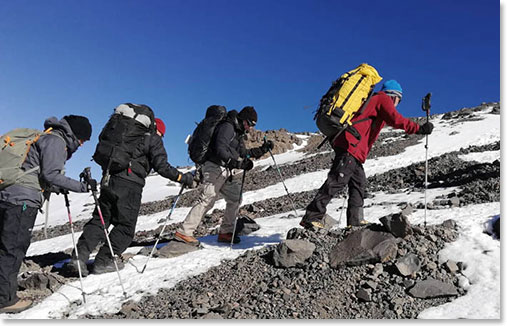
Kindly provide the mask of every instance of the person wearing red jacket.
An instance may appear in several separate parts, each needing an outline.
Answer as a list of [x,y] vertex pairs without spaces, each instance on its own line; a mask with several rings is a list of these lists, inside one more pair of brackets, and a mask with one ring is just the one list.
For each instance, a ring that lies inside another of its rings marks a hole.
[[333,197],[344,189],[348,185],[349,196],[347,210],[347,224],[353,226],[361,225],[363,221],[363,212],[364,196],[366,185],[366,178],[363,167],[369,153],[381,130],[386,124],[397,129],[402,129],[408,134],[431,134],[433,126],[429,121],[420,125],[402,116],[396,109],[402,98],[402,89],[399,83],[393,79],[385,82],[380,92],[373,95],[362,113],[350,122],[361,121],[353,126],[361,137],[356,138],[351,132],[343,132],[334,142],[332,146],[336,154],[326,181],[319,189],[317,195],[307,207],[306,212],[299,224],[306,228],[324,228],[324,217],[326,213],[326,207]]

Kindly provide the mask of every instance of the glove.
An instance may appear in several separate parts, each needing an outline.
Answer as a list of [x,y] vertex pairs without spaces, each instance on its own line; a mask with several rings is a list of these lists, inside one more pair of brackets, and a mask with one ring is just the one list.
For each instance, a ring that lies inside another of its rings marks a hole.
[[97,190],[97,181],[95,179],[89,178],[91,179],[86,180],[86,184],[87,183],[89,188],[92,192],[96,192]]
[[186,173],[181,175],[180,181],[179,182],[189,188],[195,188],[197,184],[196,183],[194,180],[194,176],[192,173],[188,172]]
[[49,197],[50,193],[53,193],[57,195],[62,194],[68,194],[68,190],[66,189],[64,189],[55,185],[53,185],[46,187],[44,190],[45,195],[48,197]]
[[418,134],[427,135],[431,134],[434,127],[432,123],[431,122],[427,122],[419,126],[419,130],[415,133]]
[[273,141],[269,140],[265,141],[261,147],[262,151],[265,153],[269,152],[268,151],[273,149],[274,148],[274,144]]
[[253,161],[247,158],[246,158],[239,162],[239,168],[244,170],[247,171],[251,170],[252,169],[254,165]]

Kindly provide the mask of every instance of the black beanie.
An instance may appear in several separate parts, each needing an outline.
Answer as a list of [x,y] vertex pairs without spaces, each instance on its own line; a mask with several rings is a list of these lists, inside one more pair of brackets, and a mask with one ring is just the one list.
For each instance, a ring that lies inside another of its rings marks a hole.
[[72,115],[62,117],[64,118],[70,126],[73,132],[77,139],[85,141],[91,140],[90,139],[92,131],[92,127],[87,118],[82,116]]
[[254,108],[255,107],[250,106],[246,106],[239,112],[238,117],[238,118],[242,120],[246,120],[251,126],[254,126],[256,124],[257,120],[257,113]]

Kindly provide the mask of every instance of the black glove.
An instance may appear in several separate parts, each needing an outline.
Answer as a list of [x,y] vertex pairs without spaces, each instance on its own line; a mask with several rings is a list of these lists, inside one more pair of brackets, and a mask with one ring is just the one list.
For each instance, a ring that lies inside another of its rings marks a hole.
[[247,171],[251,170],[252,169],[254,165],[253,161],[247,158],[246,158],[239,162],[239,168],[244,170]]
[[196,184],[196,183],[194,180],[194,176],[192,173],[188,172],[186,173],[181,175],[179,182],[189,188],[195,188]]
[[228,163],[226,165],[227,168],[232,169],[239,169],[241,164],[241,162],[237,160],[231,159],[230,159]]
[[48,194],[47,195],[49,198],[49,194],[52,193],[57,194],[55,195],[64,194],[68,194],[68,190],[62,188],[55,185],[51,185],[51,186],[45,188],[44,192]]
[[97,181],[95,179],[91,178],[90,178],[86,180],[86,184],[87,183],[89,188],[92,192],[96,192],[97,190]]
[[265,153],[269,152],[268,151],[273,149],[274,147],[274,142],[270,140],[266,140],[268,141],[265,141],[261,147],[262,151]]
[[420,127],[419,130],[415,133],[418,134],[427,135],[431,134],[434,127],[432,123],[431,122],[427,122],[418,126]]

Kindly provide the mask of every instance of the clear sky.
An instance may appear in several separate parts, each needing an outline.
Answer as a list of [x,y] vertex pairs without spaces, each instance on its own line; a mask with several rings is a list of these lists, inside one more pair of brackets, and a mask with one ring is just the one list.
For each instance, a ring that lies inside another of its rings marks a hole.
[[50,116],[62,117],[67,114],[86,115],[93,125],[92,141],[86,143],[67,164],[67,175],[74,177],[86,166],[92,166],[96,175],[100,171],[95,163],[90,161],[101,129],[117,104],[128,102],[148,104],[168,126],[164,143],[172,165],[191,165],[184,140],[211,104],[221,104],[232,110],[253,104],[259,114],[258,129],[264,130],[284,128],[296,132],[317,130],[312,117],[320,99],[335,78],[363,62],[375,66],[384,80],[397,79],[403,87],[404,97],[398,109],[405,116],[422,116],[421,99],[427,92],[433,92],[432,113],[440,113],[500,100],[500,2],[488,0],[367,1],[321,0],[298,1],[168,0],[132,1],[0,0],[0,134],[16,127],[42,128],[43,121]]

